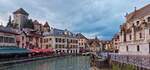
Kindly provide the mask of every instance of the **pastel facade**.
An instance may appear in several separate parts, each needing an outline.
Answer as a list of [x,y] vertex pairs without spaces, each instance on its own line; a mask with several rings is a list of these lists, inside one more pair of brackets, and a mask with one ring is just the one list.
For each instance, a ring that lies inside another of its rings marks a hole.
[[58,53],[78,53],[79,51],[78,44],[78,40],[76,36],[74,36],[76,35],[72,33],[67,30],[62,30],[54,28],[51,28],[50,31],[46,32],[43,33],[44,36],[43,41],[44,39],[43,46],[44,47],[50,47],[54,48],[54,50]]
[[101,41],[96,37],[95,39],[89,39],[88,44],[89,44],[89,48],[91,52],[98,52],[103,51],[103,47],[104,47]]
[[135,11],[129,14],[127,14],[126,18],[126,22],[122,25],[121,25],[120,29],[121,27],[120,36],[119,34],[120,38],[120,42],[119,47],[120,45],[119,52],[119,53],[130,54],[149,54],[150,52],[150,4],[148,4],[148,5],[138,10],[135,9]]
[[119,38],[119,34],[118,33],[116,34],[115,35],[112,39],[112,47],[114,52],[118,52],[119,48],[119,42],[120,42]]
[[77,37],[77,35],[65,29],[66,30],[63,30],[55,28],[49,26],[48,22],[44,22],[46,23],[44,25],[36,20],[32,21],[32,19],[29,19],[29,14],[23,9],[21,8],[19,9],[14,12],[13,11],[13,15],[14,17],[12,21],[10,16],[9,21],[6,27],[10,28],[18,33],[18,34],[14,36],[16,36],[16,40],[17,46],[19,46],[21,48],[33,49],[37,48],[40,49],[44,49],[53,48],[56,52],[61,53],[79,53],[79,46],[85,48],[86,48],[88,44],[87,45],[88,40],[84,38],[81,38]]
[[89,50],[88,40],[85,36],[80,33],[76,34],[76,35],[78,39],[79,46],[80,52],[86,52],[84,51]]

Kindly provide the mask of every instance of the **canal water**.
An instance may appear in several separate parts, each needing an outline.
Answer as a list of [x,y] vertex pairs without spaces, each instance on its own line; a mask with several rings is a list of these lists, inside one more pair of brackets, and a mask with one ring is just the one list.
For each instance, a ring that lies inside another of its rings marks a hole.
[[18,64],[11,65],[6,67],[3,67],[5,68],[1,70],[91,70],[90,67],[91,69],[90,64],[90,57],[88,56],[67,56],[65,57],[52,58],[48,59],[35,61],[22,63]]
[[47,59],[34,61],[22,63],[10,65],[9,66],[5,66],[2,68],[1,66],[0,70],[109,70],[107,69],[99,69],[95,67],[91,67],[91,61],[90,56],[67,56],[63,57],[51,58]]

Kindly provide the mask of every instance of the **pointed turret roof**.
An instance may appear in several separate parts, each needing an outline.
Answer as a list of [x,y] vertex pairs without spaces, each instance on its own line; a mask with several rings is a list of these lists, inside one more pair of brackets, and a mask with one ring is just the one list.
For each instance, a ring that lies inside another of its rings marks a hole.
[[28,16],[29,15],[23,8],[19,8],[19,9],[12,13],[15,14],[23,14]]
[[47,21],[44,25],[44,27],[50,27]]

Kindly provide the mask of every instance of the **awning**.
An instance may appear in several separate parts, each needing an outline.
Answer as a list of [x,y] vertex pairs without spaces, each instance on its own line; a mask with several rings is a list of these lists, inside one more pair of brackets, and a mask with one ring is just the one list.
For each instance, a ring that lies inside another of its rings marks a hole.
[[55,51],[51,48],[47,48],[49,49],[30,49],[30,52],[34,53],[38,53],[42,52],[43,53],[49,52],[53,52]]
[[25,53],[29,53],[29,50],[28,50],[24,48],[12,47],[6,46],[8,47],[1,47],[0,50],[0,54],[16,54]]

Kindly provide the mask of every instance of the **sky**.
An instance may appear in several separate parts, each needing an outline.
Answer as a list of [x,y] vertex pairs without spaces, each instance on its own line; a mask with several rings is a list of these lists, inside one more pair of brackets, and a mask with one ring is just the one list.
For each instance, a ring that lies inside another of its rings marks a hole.
[[12,15],[12,11],[13,12],[19,8],[23,8],[24,9],[30,14],[29,17],[30,18],[34,20],[38,20],[40,22],[44,24],[47,20],[48,21],[50,26],[53,27],[61,29],[67,29],[75,33],[81,33],[87,37],[90,38],[94,38],[96,35],[99,39],[106,40],[111,40],[111,39],[119,30],[120,25],[124,23],[125,21],[125,14],[134,11],[135,6],[138,9],[148,4],[150,4],[150,0],[0,0],[0,23],[4,25],[6,25],[7,24],[9,15],[13,16]]

